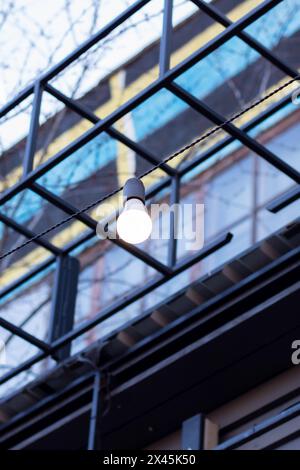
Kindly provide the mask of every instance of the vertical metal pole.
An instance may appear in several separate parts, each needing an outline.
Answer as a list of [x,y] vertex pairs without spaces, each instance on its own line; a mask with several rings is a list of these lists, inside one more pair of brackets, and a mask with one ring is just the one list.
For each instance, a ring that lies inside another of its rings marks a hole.
[[99,428],[101,412],[101,399],[100,395],[101,389],[101,375],[100,371],[96,371],[95,376],[93,390],[92,402],[90,418],[89,425],[88,446],[88,450],[100,450],[101,447],[100,442],[100,435]]
[[171,45],[172,29],[172,18],[173,4],[173,0],[165,0],[164,3],[163,21],[162,34],[160,46],[159,68],[160,72],[160,77],[164,76],[165,73],[169,70],[170,64]]
[[[74,321],[75,308],[76,300],[79,271],[79,260],[70,256],[64,255],[58,258],[53,290],[50,321],[49,334],[49,339],[51,343],[60,338],[72,330]],[[71,344],[70,343],[58,350],[55,356],[57,360],[62,360],[70,356]]]
[[27,176],[32,170],[34,165],[34,155],[36,150],[37,138],[39,126],[39,120],[41,104],[43,89],[40,82],[36,81],[34,88],[34,95],[29,132],[26,143],[26,147],[25,152],[23,164],[23,177]]
[[183,422],[182,427],[182,434],[181,438],[182,444],[182,450],[204,450],[204,434],[205,418],[204,414],[198,414]]
[[251,237],[251,242],[253,245],[256,241],[257,235],[257,208],[258,204],[259,178],[259,173],[260,159],[257,154],[253,154],[252,158],[253,160],[252,165],[253,163],[252,176],[251,174],[252,180],[252,201],[251,214],[252,218]]
[[169,234],[168,255],[168,266],[172,268],[176,265],[177,259],[177,242],[178,220],[178,206],[180,199],[180,179],[179,175],[173,175],[172,178],[171,186],[170,205],[171,209],[170,214],[170,230]]

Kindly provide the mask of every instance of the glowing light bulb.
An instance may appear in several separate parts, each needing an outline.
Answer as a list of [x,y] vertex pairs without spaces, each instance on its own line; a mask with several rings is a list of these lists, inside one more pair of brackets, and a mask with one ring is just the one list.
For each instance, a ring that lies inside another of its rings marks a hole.
[[152,222],[144,203],[145,197],[145,191],[143,183],[136,178],[131,178],[126,183],[124,187],[124,208],[117,220],[117,231],[120,238],[129,243],[134,244],[142,243],[144,241],[150,236],[152,229]]
[[140,243],[144,241],[150,236],[152,229],[152,223],[151,219],[143,202],[138,199],[129,199],[125,204],[124,208],[117,221],[117,230],[120,237],[125,241],[132,244],[136,244]]

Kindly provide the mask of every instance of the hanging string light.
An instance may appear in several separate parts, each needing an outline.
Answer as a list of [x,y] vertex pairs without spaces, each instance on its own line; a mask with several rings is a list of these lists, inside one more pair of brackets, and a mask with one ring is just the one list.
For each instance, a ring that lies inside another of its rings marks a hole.
[[123,189],[123,194],[124,208],[117,220],[117,231],[120,238],[129,243],[134,244],[142,243],[144,241],[150,236],[152,229],[152,222],[145,205],[145,187],[141,180],[137,178],[129,178],[126,182]]

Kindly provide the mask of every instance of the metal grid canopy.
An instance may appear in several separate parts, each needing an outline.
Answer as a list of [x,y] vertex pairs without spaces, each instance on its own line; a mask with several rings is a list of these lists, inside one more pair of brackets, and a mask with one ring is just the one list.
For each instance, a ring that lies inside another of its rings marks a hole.
[[[72,329],[72,318],[68,318],[71,299],[75,299],[77,278],[68,276],[69,271],[76,271],[75,260],[70,256],[70,252],[94,236],[97,222],[87,214],[77,214],[79,209],[37,183],[38,179],[101,133],[105,132],[135,152],[138,156],[154,166],[161,160],[157,157],[114,127],[117,121],[162,89],[166,89],[185,102],[188,106],[218,125],[225,121],[224,117],[175,83],[175,79],[205,57],[234,37],[238,37],[283,73],[294,78],[299,74],[243,30],[282,1],[280,0],[266,0],[245,16],[233,23],[213,5],[200,0],[190,0],[201,10],[226,28],[223,31],[176,66],[170,69],[171,40],[172,36],[172,0],[165,0],[162,37],[160,42],[159,77],[150,85],[106,117],[102,119],[77,101],[70,98],[48,83],[52,79],[143,7],[152,0],[139,0],[63,60],[41,76],[1,110],[0,117],[3,117],[31,95],[33,95],[33,104],[30,128],[23,163],[23,178],[0,196],[0,205],[4,204],[25,189],[30,189],[41,197],[67,214],[72,215],[89,229],[85,235],[63,248],[59,248],[41,236],[36,242],[51,253],[49,258],[42,264],[0,292],[0,299],[57,261],[57,272],[52,309],[56,329],[50,335],[52,341],[44,342],[5,320],[0,318],[0,325],[14,334],[37,347],[40,351],[33,357],[0,378],[2,384],[46,357],[51,356],[59,362],[69,354],[71,342],[104,320],[185,270],[228,243],[233,236],[229,233],[224,234],[194,255],[178,261],[176,255],[176,241],[174,237],[174,225],[170,224],[170,235],[168,250],[168,264],[162,263],[137,247],[131,246],[120,240],[111,241],[157,271],[157,275],[147,283],[113,305],[95,315],[92,319]],[[162,167],[167,176],[147,192],[146,198],[151,198],[165,187],[170,187],[172,203],[178,202],[182,179],[188,172],[236,139],[246,147],[274,166],[278,170],[288,176],[299,185],[300,181],[300,173],[248,134],[249,131],[289,103],[290,98],[286,97],[262,113],[245,126],[238,127],[231,123],[223,126],[229,136],[203,154],[184,164],[177,170],[165,163]],[[79,115],[93,124],[89,130],[34,170],[34,158],[36,147],[42,96],[45,91],[49,93]],[[269,209],[276,212],[298,198],[300,194],[298,186],[273,203]],[[0,212],[0,221],[27,238],[35,236],[29,229]],[[64,315],[61,314],[62,303],[61,298],[64,293],[68,285],[70,302]]]

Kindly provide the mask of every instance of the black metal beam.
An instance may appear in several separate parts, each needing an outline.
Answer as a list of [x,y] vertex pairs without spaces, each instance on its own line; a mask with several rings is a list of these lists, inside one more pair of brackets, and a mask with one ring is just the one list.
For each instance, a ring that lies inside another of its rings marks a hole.
[[[226,123],[221,127],[251,150],[264,159],[269,163],[295,181],[295,182],[300,183],[300,173],[268,149],[244,132],[243,130],[231,123]],[[195,97],[178,85],[174,83],[167,85],[167,88],[178,97],[184,101],[190,106],[216,124],[219,125],[223,124],[226,120],[223,116],[221,116],[214,110],[202,101]]]
[[[32,310],[30,312],[26,317],[22,319],[21,323],[18,324],[18,327],[23,329],[28,323],[33,318],[34,318],[37,313],[50,302],[50,295],[49,297],[44,299],[39,305]],[[7,348],[9,343],[13,340],[14,336],[14,333],[10,333],[12,334],[6,339],[5,344],[6,348]]]
[[13,324],[7,320],[1,317],[0,318],[0,326],[26,341],[41,350],[45,352],[50,352],[50,347],[48,344],[25,331],[21,328]]
[[50,256],[47,260],[41,263],[36,267],[24,275],[19,277],[19,278],[0,291],[0,298],[3,298],[14,290],[20,287],[24,284],[32,279],[46,269],[52,265],[56,261],[56,257],[54,256]]
[[[31,188],[33,192],[34,192],[47,201],[67,214],[72,215],[76,214],[78,212],[78,208],[75,207],[65,199],[63,199],[47,189],[38,183],[34,183]],[[82,213],[73,218],[81,222],[89,228],[95,231],[97,226],[97,222],[91,217],[87,213]]]
[[0,113],[0,119],[1,119],[7,115],[8,113],[14,109],[29,97],[33,92],[34,88],[34,84],[32,84],[27,87],[17,94],[17,96],[11,100],[5,105],[1,108]]
[[267,419],[260,423],[253,426],[249,429],[229,439],[223,443],[214,448],[213,450],[232,450],[237,448],[256,438],[257,438],[266,433],[287,422],[300,415],[300,404],[298,403],[285,410],[281,411],[278,415]]
[[41,104],[42,100],[43,88],[40,82],[36,80],[34,87],[34,96],[32,109],[31,113],[31,117],[29,133],[27,137],[26,146],[24,157],[23,166],[23,177],[31,172],[34,166],[34,157],[36,149],[38,133],[39,125],[39,120]]
[[[229,136],[224,138],[218,143],[213,146],[190,161],[184,162],[179,169],[180,176],[183,176],[200,164],[207,160],[218,152],[221,151],[236,140],[233,136]],[[280,100],[280,101],[269,107],[257,116],[251,120],[245,125],[240,128],[245,132],[252,130],[267,119],[273,115],[277,112],[281,110],[291,102],[289,95]]]
[[177,176],[173,176],[171,184],[170,207],[170,222],[169,220],[170,226],[169,234],[168,253],[168,264],[172,269],[176,265],[177,255],[177,240],[178,224],[179,222],[177,209],[180,202],[180,178]]
[[283,209],[300,198],[300,186],[298,185],[282,195],[277,198],[266,206],[266,209],[272,213],[276,213]]
[[[242,40],[255,50],[263,57],[284,73],[288,75],[293,78],[298,76],[298,72],[292,68],[281,59],[246,32],[242,31],[235,35]],[[212,18],[224,26],[227,27],[231,26],[234,23],[225,15],[214,5],[212,3],[208,3],[202,0],[191,0],[196,6],[207,14]]]
[[164,0],[163,20],[162,37],[161,35],[160,45],[159,68],[159,73],[162,78],[170,67],[170,59],[172,44],[172,24],[173,4],[173,0]]
[[[146,149],[139,143],[135,142],[124,134],[119,131],[113,127],[109,127],[106,132],[109,136],[115,139],[120,142],[140,156],[151,164],[156,165],[160,163],[159,159]],[[50,85],[46,85],[45,88],[51,95],[55,97],[62,102],[69,108],[84,118],[95,124],[102,120],[94,113],[83,105],[68,97],[54,87]],[[160,168],[170,175],[176,174],[176,170],[166,164],[161,164]]]
[[[52,295],[50,320],[49,329],[49,343],[51,344],[68,332],[72,330],[74,324],[75,308],[79,273],[80,267],[79,261],[75,258],[67,255],[58,257]],[[71,342],[63,348],[56,353],[57,360],[61,361],[69,357],[71,350]]]
[[203,249],[191,256],[184,257],[178,262],[173,270],[173,275],[179,274],[193,265],[207,257],[232,241],[233,234],[229,232],[216,237],[212,242],[206,244]]
[[[38,234],[36,234],[25,226],[18,223],[14,220],[2,213],[0,213],[0,221],[4,223],[6,225],[27,238],[30,239],[36,236]],[[62,254],[62,250],[54,245],[43,237],[36,238],[33,242],[40,246],[46,249],[55,255],[60,255]]]
[[92,397],[91,411],[89,423],[88,446],[88,450],[101,450],[100,431],[101,403],[101,371],[96,371],[95,373]]

